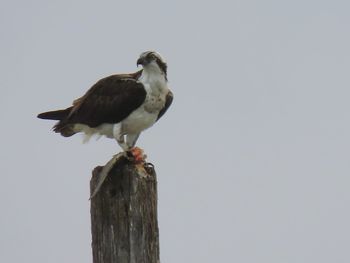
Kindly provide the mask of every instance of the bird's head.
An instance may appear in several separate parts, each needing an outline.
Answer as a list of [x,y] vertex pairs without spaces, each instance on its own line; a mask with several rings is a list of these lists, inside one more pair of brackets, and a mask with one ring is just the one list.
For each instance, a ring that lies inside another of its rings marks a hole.
[[137,66],[140,65],[142,65],[144,69],[159,69],[166,77],[167,73],[167,65],[165,61],[161,56],[160,54],[154,51],[147,51],[142,53],[137,61]]

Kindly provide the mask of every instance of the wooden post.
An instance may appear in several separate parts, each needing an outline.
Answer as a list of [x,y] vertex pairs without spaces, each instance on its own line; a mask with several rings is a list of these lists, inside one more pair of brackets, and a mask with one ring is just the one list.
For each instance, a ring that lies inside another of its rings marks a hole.
[[[91,220],[93,263],[159,263],[159,235],[157,219],[157,185],[156,176],[153,166],[136,165],[123,157],[118,159],[109,171],[108,175],[97,194],[91,200]],[[96,167],[93,172],[90,184],[90,191],[92,195],[99,181],[99,175],[104,167]]]

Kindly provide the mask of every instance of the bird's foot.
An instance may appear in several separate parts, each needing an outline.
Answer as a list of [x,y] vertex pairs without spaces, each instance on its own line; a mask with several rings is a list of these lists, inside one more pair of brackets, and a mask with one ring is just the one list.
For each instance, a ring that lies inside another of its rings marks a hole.
[[144,152],[141,148],[137,147],[133,147],[128,151],[128,155],[131,155],[131,157],[136,164],[145,163],[145,159],[148,157],[144,154]]

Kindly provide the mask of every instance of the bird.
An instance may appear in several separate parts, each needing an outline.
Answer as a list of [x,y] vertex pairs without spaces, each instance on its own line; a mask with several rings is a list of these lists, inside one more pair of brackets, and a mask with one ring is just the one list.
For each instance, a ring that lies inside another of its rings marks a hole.
[[38,119],[59,120],[53,127],[53,131],[60,134],[65,137],[69,137],[77,133],[84,133],[84,142],[88,141],[91,136],[95,135],[115,139],[124,152],[130,152],[135,159],[142,160],[142,154],[139,148],[135,146],[141,132],[147,129],[157,122],[165,113],[173,102],[173,92],[168,88],[167,68],[167,64],[163,57],[156,51],[146,51],[141,54],[137,61],[137,67],[141,65],[142,69],[133,73],[123,74],[116,74],[108,76],[97,81],[84,95],[77,99],[75,99],[70,107],[64,109],[45,112],[38,114]]

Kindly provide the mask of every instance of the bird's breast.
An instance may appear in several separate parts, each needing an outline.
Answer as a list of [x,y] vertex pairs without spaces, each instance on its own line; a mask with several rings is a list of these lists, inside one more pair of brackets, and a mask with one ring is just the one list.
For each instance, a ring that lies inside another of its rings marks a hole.
[[164,107],[166,99],[166,94],[168,93],[168,89],[167,84],[159,82],[155,82],[157,83],[147,84],[145,86],[147,93],[143,106],[145,110],[146,111],[150,113],[159,113],[160,110]]
[[147,95],[144,105],[143,104],[145,111],[146,111],[150,113],[157,113],[164,107],[165,103],[165,95],[161,94],[155,96],[151,94]]

